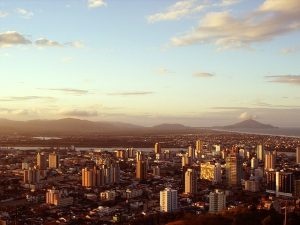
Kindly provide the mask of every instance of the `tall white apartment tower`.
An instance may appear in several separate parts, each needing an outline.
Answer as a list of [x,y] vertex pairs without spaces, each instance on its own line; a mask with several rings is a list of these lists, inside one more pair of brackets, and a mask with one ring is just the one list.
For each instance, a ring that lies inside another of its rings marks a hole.
[[209,212],[213,213],[217,213],[222,211],[222,210],[226,208],[226,197],[225,193],[217,189],[217,190],[213,191],[215,192],[210,192],[209,197]]
[[177,210],[178,206],[178,195],[177,190],[174,190],[169,188],[165,188],[165,190],[161,191],[160,194],[160,211],[163,212],[173,212]]

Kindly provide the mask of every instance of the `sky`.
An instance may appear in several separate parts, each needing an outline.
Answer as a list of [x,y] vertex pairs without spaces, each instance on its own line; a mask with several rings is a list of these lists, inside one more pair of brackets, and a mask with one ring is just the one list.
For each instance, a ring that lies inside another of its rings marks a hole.
[[98,121],[119,121],[148,126],[164,123],[179,123],[191,126],[206,126],[225,125],[251,118],[262,122],[284,127],[300,127],[300,0],[104,0],[0,0],[0,118],[18,120],[76,118]]

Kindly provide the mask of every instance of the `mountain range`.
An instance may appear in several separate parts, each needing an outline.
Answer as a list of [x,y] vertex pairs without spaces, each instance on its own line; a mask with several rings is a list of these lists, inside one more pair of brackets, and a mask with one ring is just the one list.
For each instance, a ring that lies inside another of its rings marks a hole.
[[[51,120],[40,120],[18,121],[4,119],[0,119],[0,134],[40,135],[83,135],[94,134],[113,135],[111,134],[120,135],[153,134],[176,133],[196,133],[210,128],[191,127],[178,124],[162,124],[150,127],[139,126],[127,123],[117,122],[96,122],[85,120],[70,118],[63,118],[65,119]],[[247,120],[231,125],[217,128],[225,130],[244,128],[265,129],[276,128],[272,126],[260,123],[254,120]]]

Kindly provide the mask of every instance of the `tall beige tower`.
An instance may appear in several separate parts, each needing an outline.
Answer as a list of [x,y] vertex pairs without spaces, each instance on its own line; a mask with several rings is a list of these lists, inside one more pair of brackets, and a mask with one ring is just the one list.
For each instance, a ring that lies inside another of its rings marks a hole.
[[203,150],[203,142],[201,140],[197,140],[196,142],[196,146],[195,150],[196,156],[197,158],[201,158],[201,157]]
[[58,153],[57,155],[54,151],[53,153],[50,153],[49,156],[48,161],[49,159],[49,168],[55,169],[59,168],[59,158]]
[[147,178],[147,166],[145,161],[141,160],[137,160],[136,167],[136,179],[141,180],[146,180]]
[[161,147],[160,143],[156,143],[155,145],[155,149],[153,150],[155,150],[155,154],[161,154]]
[[265,155],[265,169],[266,171],[270,170],[274,170],[275,168],[275,155],[273,153],[269,152]]
[[86,168],[82,169],[82,186],[85,187],[99,187],[105,184],[105,171],[103,168],[99,168],[96,167],[92,168]]
[[190,168],[185,172],[185,193],[188,194],[196,194],[197,192],[197,175],[195,170]]
[[47,164],[46,155],[43,153],[38,152],[36,157],[37,163],[37,168],[41,170],[46,170],[47,168]]

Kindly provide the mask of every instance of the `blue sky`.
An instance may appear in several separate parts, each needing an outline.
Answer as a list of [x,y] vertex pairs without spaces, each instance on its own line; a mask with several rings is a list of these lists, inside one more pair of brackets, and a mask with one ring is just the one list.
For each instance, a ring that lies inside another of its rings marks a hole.
[[50,0],[0,0],[0,117],[19,120],[38,119],[52,119],[70,117],[93,120],[120,121],[146,125],[152,125],[160,123],[181,123],[194,126],[222,125],[250,118],[280,126],[300,126],[300,34],[300,0],[166,0]]

